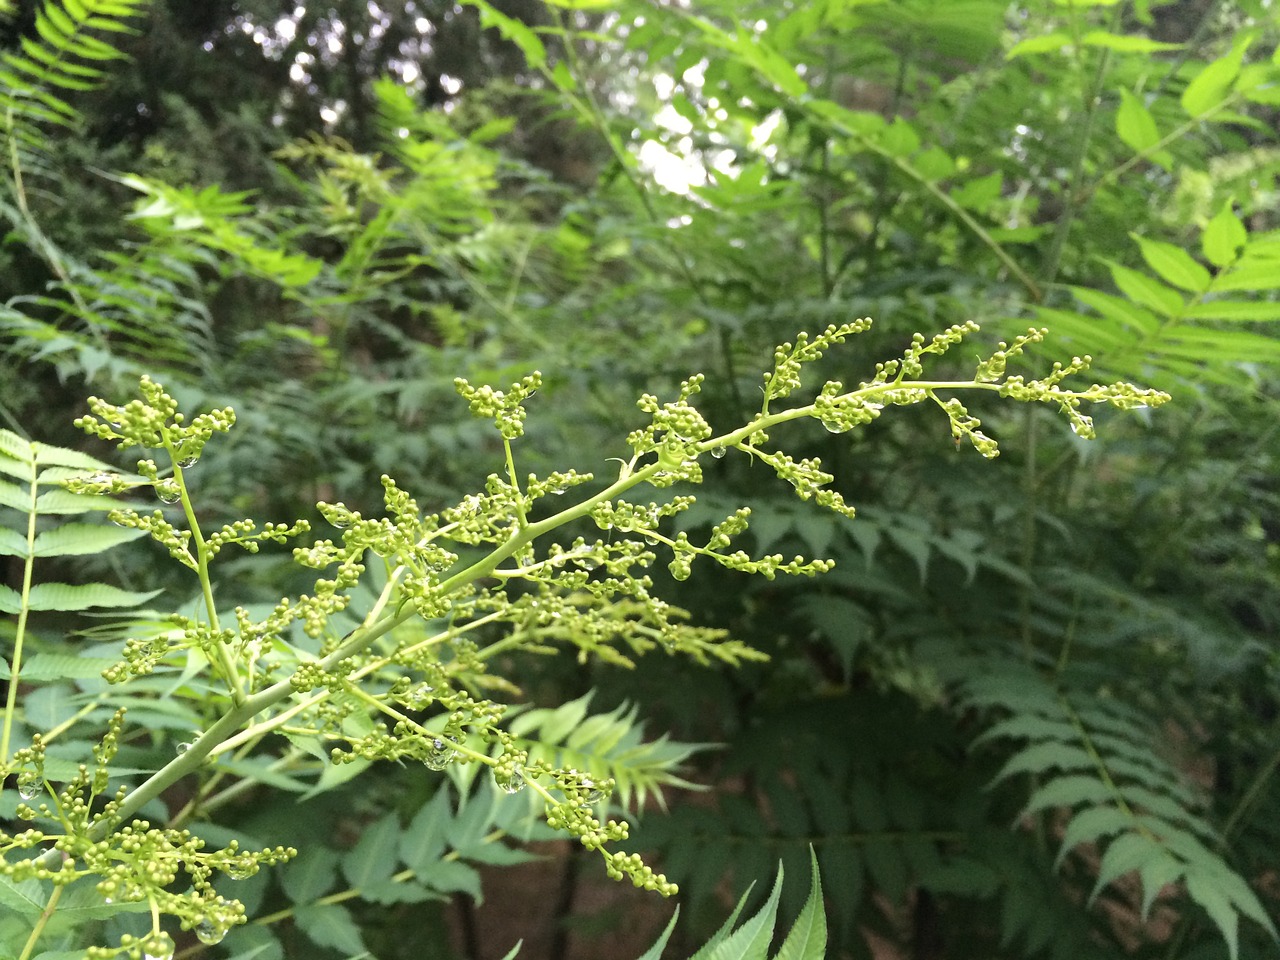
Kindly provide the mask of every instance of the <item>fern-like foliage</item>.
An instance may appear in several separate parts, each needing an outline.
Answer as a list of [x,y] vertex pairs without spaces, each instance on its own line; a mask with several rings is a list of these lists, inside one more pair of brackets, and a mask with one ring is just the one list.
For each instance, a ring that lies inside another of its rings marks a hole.
[[694,788],[675,773],[680,765],[705,745],[677,742],[665,735],[656,740],[644,741],[636,707],[624,704],[606,713],[589,714],[589,707],[593,692],[554,708],[530,710],[512,719],[510,729],[522,748],[528,750],[531,760],[598,771],[615,781],[613,797],[625,808],[635,806],[641,810],[649,798],[665,808],[663,787]]
[[44,155],[48,145],[40,132],[44,124],[68,126],[79,120],[79,113],[66,101],[68,95],[96,88],[105,76],[103,67],[123,55],[98,35],[128,32],[127,20],[139,16],[147,6],[147,0],[49,0],[36,12],[35,27],[38,38],[21,37],[21,53],[5,53],[0,70],[0,118],[11,150],[24,151],[24,169],[39,165],[29,161]]
[[[12,633],[11,657],[0,663],[0,677],[9,683],[3,732],[0,736],[0,761],[8,761],[19,679],[59,678],[97,675],[101,664],[80,662],[78,657],[57,653],[40,653],[23,664],[32,611],[81,611],[135,606],[160,592],[135,592],[98,582],[83,583],[35,582],[36,560],[95,555],[141,536],[141,532],[90,519],[117,507],[109,496],[116,482],[108,477],[109,465],[79,452],[24,439],[10,431],[0,431],[0,474],[13,479],[0,479],[0,555],[18,558],[22,564],[19,590],[0,583],[0,612],[18,617]],[[102,477],[98,492],[71,493],[61,486],[66,480]]]
[[1141,891],[1138,904],[1123,901],[1125,909],[1137,909],[1144,921],[1169,886],[1176,883],[1184,895],[1204,909],[1221,932],[1232,958],[1238,956],[1240,917],[1254,920],[1275,937],[1277,930],[1253,890],[1220,852],[1221,842],[1213,826],[1199,811],[1196,795],[1178,769],[1158,754],[1158,735],[1141,712],[1108,696],[1087,693],[1088,686],[1081,682],[1053,684],[1032,670],[1002,665],[968,681],[965,697],[968,706],[1006,710],[1010,714],[986,731],[978,741],[1013,740],[1021,743],[995,778],[995,784],[1016,776],[1030,777],[1033,787],[1021,817],[1040,817],[1051,811],[1062,811],[1057,865],[1081,849],[1098,854],[1091,903],[1127,874],[1136,874]]
[[1133,235],[1147,269],[1140,271],[1113,261],[1107,264],[1119,296],[1079,285],[1071,288],[1076,300],[1091,311],[1088,315],[1062,309],[1041,308],[1038,312],[1070,346],[1104,354],[1107,373],[1160,371],[1157,381],[1164,387],[1210,382],[1231,388],[1240,386],[1240,365],[1273,364],[1280,359],[1280,344],[1263,325],[1280,320],[1280,301],[1274,297],[1280,283],[1280,231],[1251,234],[1227,202],[1206,225],[1200,237],[1200,260],[1178,245]]

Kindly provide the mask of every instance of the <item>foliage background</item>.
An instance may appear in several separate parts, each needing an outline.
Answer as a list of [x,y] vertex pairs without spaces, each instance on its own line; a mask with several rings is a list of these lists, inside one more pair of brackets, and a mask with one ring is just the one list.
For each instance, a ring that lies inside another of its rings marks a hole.
[[[851,525],[807,512],[775,493],[748,461],[724,460],[688,526],[708,526],[739,502],[753,506],[755,549],[835,556],[837,571],[811,582],[752,582],[720,570],[661,588],[699,617],[770,654],[771,662],[726,673],[659,657],[630,670],[532,658],[507,668],[537,702],[551,707],[593,691],[593,710],[638,702],[649,730],[722,747],[691,756],[684,776],[711,791],[667,794],[667,810],[647,810],[638,834],[685,890],[685,947],[701,942],[735,893],[782,861],[803,877],[811,843],[822,865],[836,956],[1221,956],[1223,932],[1238,922],[1241,956],[1267,955],[1276,911],[1277,537],[1275,366],[1279,278],[1276,13],[1264,0],[1004,3],[991,0],[639,3],[155,3],[140,11],[101,87],[67,94],[84,121],[45,132],[8,182],[0,409],[12,430],[74,446],[70,423],[88,392],[110,397],[143,371],[164,379],[187,403],[237,407],[239,437],[195,476],[209,512],[314,518],[318,498],[376,509],[377,475],[388,467],[422,499],[448,502],[488,472],[494,446],[453,395],[454,375],[495,382],[541,368],[548,376],[523,451],[529,470],[592,469],[634,423],[634,397],[706,371],[705,409],[714,424],[751,411],[771,346],[801,330],[868,314],[878,325],[828,371],[855,378],[923,332],[978,319],[993,343],[1043,321],[1056,351],[1094,354],[1098,371],[1173,392],[1178,402],[1149,418],[1108,418],[1091,446],[1031,412],[980,411],[1006,452],[994,465],[952,447],[934,419],[910,409],[849,438],[808,437],[861,515]],[[210,814],[217,824],[276,842],[336,842],[330,872],[262,887],[263,912],[338,885],[337,863],[393,811],[407,824],[436,788],[405,771],[376,769],[307,803],[313,817],[248,798]],[[459,874],[453,902],[362,902],[327,946],[345,956],[353,929],[377,956],[506,953],[475,921],[475,876]],[[1103,816],[1066,851],[1063,832],[1090,810],[1120,810],[1144,788],[1137,814],[1189,832],[1256,892],[1220,900],[1148,859],[1108,861],[1108,841],[1147,830]],[[544,955],[616,955],[609,937],[646,907],[626,902],[585,918],[575,856],[555,849],[544,912],[558,923]],[[224,568],[226,594],[267,602],[291,587],[289,566],[264,555]],[[179,604],[190,589],[138,551],[97,574],[136,589],[164,586]],[[313,950],[321,920],[283,928],[285,956]],[[6,48],[36,34],[30,3],[7,24]],[[664,149],[694,162],[692,171],[654,162]],[[427,933],[410,949],[395,932],[409,924]],[[1102,761],[1080,763],[1081,738]]]

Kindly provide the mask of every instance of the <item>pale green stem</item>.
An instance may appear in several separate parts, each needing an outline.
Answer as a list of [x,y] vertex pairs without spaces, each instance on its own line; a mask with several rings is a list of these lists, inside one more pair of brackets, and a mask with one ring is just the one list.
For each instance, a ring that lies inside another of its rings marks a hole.
[[38,919],[22,951],[17,960],[29,960],[45,928],[55,912],[58,902],[64,889],[63,885],[59,884],[54,886],[50,894],[48,901],[42,910]]
[[[220,628],[209,571],[209,553],[186,485],[182,467],[177,464],[178,453],[170,444],[166,436],[165,446],[174,464],[173,478],[179,488],[182,507],[193,539],[198,576],[211,629],[217,632]],[[233,700],[237,703],[243,702],[245,695],[239,670],[230,650],[224,642],[217,640],[216,647],[219,669],[230,689]]]
[[16,701],[20,680],[21,664],[29,611],[29,599],[32,583],[34,560],[34,543],[36,535],[37,501],[38,491],[37,484],[38,466],[33,453],[31,468],[30,493],[26,548],[19,614],[15,637],[13,657],[11,662],[2,731],[0,731],[0,765],[7,766],[9,759],[9,749],[16,708]]

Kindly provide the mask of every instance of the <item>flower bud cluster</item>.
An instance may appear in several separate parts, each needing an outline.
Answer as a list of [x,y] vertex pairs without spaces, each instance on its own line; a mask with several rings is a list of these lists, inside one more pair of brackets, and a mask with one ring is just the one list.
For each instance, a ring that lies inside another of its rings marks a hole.
[[637,457],[656,452],[661,470],[650,481],[654,486],[665,487],[679,481],[698,483],[703,479],[696,461],[699,444],[714,435],[711,427],[689,400],[700,391],[704,376],[697,374],[682,382],[677,400],[663,404],[653,395],[644,394],[637,404],[642,411],[651,415],[651,424],[628,434],[627,441]]
[[483,418],[491,418],[505,440],[510,441],[523,435],[526,412],[522,404],[543,384],[540,372],[534,372],[513,385],[506,391],[496,390],[487,385],[473,386],[463,378],[456,378],[454,382],[457,392],[466,401],[473,415]]
[[817,458],[805,458],[796,460],[784,452],[758,450],[753,448],[752,452],[773,468],[779,477],[791,483],[801,500],[814,499],[816,503],[851,519],[855,516],[854,508],[846,504],[840,494],[823,488],[834,480],[834,476],[821,470],[821,461]]
[[962,440],[968,439],[984,458],[993,459],[999,455],[999,449],[996,441],[980,431],[981,421],[969,414],[967,409],[959,399],[955,397],[937,401],[948,417],[951,425],[952,435],[958,447]]
[[192,570],[197,569],[197,563],[190,551],[191,532],[187,530],[179,530],[171,523],[165,519],[162,511],[157,509],[151,515],[145,515],[131,509],[125,508],[111,511],[108,516],[111,522],[119,526],[143,530],[155,541],[167,549],[170,556]]
[[928,340],[921,333],[914,333],[911,344],[906,350],[897,370],[897,379],[920,377],[923,372],[922,358],[926,355],[940,356],[959,343],[967,336],[979,330],[979,325],[973,321],[968,321],[950,327]]
[[292,525],[279,524],[267,522],[259,532],[255,522],[249,518],[224,525],[221,529],[210,534],[206,540],[206,547],[210,558],[217,555],[225,544],[237,544],[250,553],[257,553],[263,540],[283,544],[290,538],[301,535],[310,531],[310,522],[301,519]]
[[117,441],[122,449],[134,446],[168,450],[175,460],[189,467],[197,461],[205,445],[214,434],[227,432],[235,422],[235,412],[229,407],[200,414],[184,426],[185,416],[178,411],[176,400],[147,376],[142,376],[139,385],[140,398],[131,400],[123,405],[114,405],[95,397],[89,398],[88,403],[91,413],[76,419],[75,426],[100,439]]
[[870,328],[872,322],[868,317],[853,321],[840,324],[830,324],[821,334],[811,339],[805,331],[798,334],[794,345],[789,342],[784,343],[775,348],[773,370],[764,375],[764,399],[762,410],[767,412],[770,401],[787,397],[802,386],[802,366],[819,360],[832,345],[843,343],[848,336],[860,334]]

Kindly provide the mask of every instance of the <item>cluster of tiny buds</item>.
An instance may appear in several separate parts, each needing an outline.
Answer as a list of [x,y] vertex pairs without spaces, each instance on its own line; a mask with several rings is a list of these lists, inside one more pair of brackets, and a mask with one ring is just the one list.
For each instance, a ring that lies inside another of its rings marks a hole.
[[644,864],[639,854],[618,851],[605,856],[606,872],[611,879],[620,880],[625,876],[630,877],[634,885],[639,888],[659,893],[662,897],[669,897],[678,893],[678,885],[667,880],[664,875],[655,873],[651,868]]
[[534,372],[511,386],[507,391],[497,390],[487,385],[474,386],[461,377],[454,380],[455,387],[460,396],[466,400],[474,416],[491,419],[505,440],[510,441],[523,435],[526,412],[522,404],[542,386],[542,375],[538,372]]

